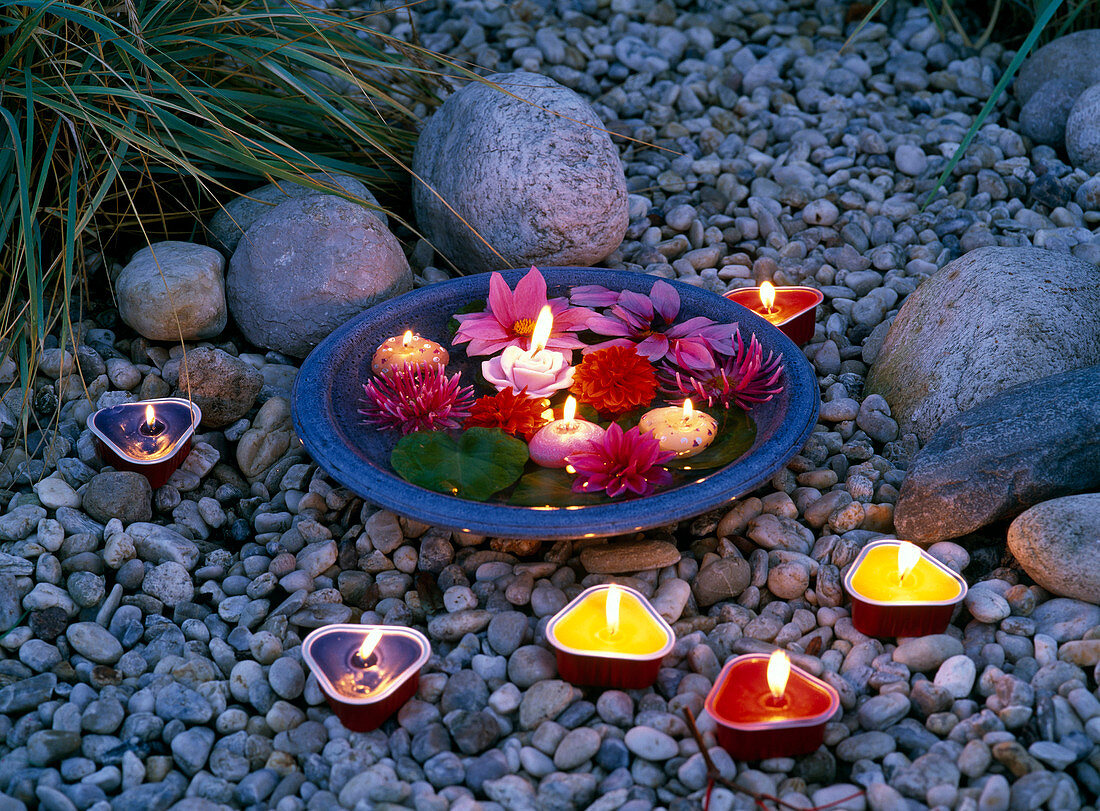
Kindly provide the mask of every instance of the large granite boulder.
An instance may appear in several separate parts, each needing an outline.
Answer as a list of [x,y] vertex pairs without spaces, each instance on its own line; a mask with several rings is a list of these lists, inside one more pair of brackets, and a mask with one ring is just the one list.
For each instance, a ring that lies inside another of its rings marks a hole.
[[189,351],[178,367],[178,388],[177,395],[189,399],[200,407],[202,414],[202,425],[213,428],[222,428],[238,420],[251,409],[263,384],[262,374],[247,362],[220,349],[208,347],[197,347]]
[[[243,235],[254,222],[277,205],[288,200],[323,193],[314,188],[288,181],[283,181],[259,187],[227,203],[213,215],[207,227],[212,243],[229,255],[233,253]],[[332,188],[334,193],[342,192],[378,206],[377,200],[364,184],[349,175],[316,173],[308,175],[311,179]],[[371,211],[388,225],[386,213],[379,208]]]
[[1100,173],[1100,80],[1083,92],[1075,101],[1067,119],[1065,129],[1065,146],[1071,163],[1076,167],[1082,169],[1091,174]]
[[1036,51],[1022,63],[1014,83],[1014,93],[1021,104],[1026,104],[1045,82],[1057,78],[1077,81],[1087,86],[1100,82],[1100,29],[1090,29],[1072,33],[1054,40]]
[[1009,550],[1024,569],[1038,584],[1055,594],[1100,604],[1100,492],[1059,498],[1035,505],[1017,517],[1009,527],[1007,538]]
[[900,537],[927,543],[958,537],[1036,504],[1073,493],[1100,488],[1100,366],[1092,366],[1012,387],[970,410],[949,419],[915,457],[900,490],[893,521]]
[[114,281],[120,315],[123,321],[146,339],[173,342],[216,337],[226,327],[227,317],[223,275],[225,259],[218,251],[206,246],[180,241],[165,241],[152,244],[138,251]]
[[230,261],[227,283],[229,310],[247,339],[255,344],[301,358],[337,327],[370,306],[412,289],[414,277],[398,242],[378,217],[364,206],[332,195],[314,195],[290,199],[259,217],[240,242]]
[[1008,387],[1062,371],[1100,363],[1100,268],[1065,254],[1034,248],[982,247],[954,260],[921,284],[900,309],[869,372],[866,391],[884,395],[903,431],[915,433],[925,442],[947,419],[971,408]]
[[475,81],[448,98],[423,129],[415,151],[413,200],[418,224],[437,249],[466,272],[481,272],[514,266],[545,265],[593,265],[620,245],[629,220],[625,179],[618,152],[597,116],[580,96],[547,77],[523,71],[486,77],[505,90]]

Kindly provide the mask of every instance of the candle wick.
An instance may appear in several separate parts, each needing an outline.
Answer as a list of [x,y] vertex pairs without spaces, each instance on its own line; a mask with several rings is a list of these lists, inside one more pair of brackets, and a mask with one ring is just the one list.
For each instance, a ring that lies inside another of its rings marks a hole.
[[785,694],[778,696],[770,695],[765,698],[765,705],[770,708],[784,708],[787,704],[786,695]]
[[377,663],[377,655],[373,652],[365,659],[361,657],[357,650],[352,656],[352,664],[357,667],[363,668],[367,668],[371,667]]

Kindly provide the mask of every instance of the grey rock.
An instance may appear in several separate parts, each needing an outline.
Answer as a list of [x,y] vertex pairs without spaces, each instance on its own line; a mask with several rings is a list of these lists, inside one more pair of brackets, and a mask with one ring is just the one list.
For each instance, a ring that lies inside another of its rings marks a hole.
[[212,428],[225,427],[245,415],[252,406],[263,385],[263,377],[259,371],[244,361],[220,349],[208,347],[198,347],[190,350],[179,367],[179,393],[188,397],[202,410],[202,424]]
[[1068,118],[1076,100],[1087,87],[1079,81],[1062,77],[1057,77],[1049,80],[1042,85],[1038,92],[1034,93],[1020,111],[1020,131],[1036,142],[1059,148],[1065,143],[1066,126]]
[[422,130],[413,159],[413,173],[423,181],[414,184],[413,199],[418,224],[437,249],[468,273],[533,265],[593,265],[619,247],[629,221],[625,180],[618,152],[592,110],[581,97],[547,77],[525,72],[491,75],[485,80],[506,88],[507,93],[482,82],[472,82],[448,98]]
[[43,766],[63,758],[79,749],[81,742],[80,734],[76,732],[56,730],[42,730],[32,733],[27,741],[27,753],[30,764],[37,766]]
[[104,627],[94,622],[80,622],[69,626],[66,630],[66,638],[77,652],[94,662],[101,664],[114,664],[123,655],[123,648],[120,642]]
[[1057,598],[1044,602],[1035,609],[1031,616],[1037,623],[1036,632],[1050,636],[1057,642],[1081,639],[1090,628],[1100,624],[1100,606],[1069,598]]
[[147,339],[161,341],[174,341],[210,338],[220,334],[226,325],[227,317],[223,275],[225,259],[216,249],[188,242],[168,241],[155,243],[139,250],[119,274],[115,282],[115,290],[121,319]]
[[893,653],[894,661],[905,665],[911,670],[918,672],[927,672],[937,669],[947,660],[963,653],[963,646],[960,641],[946,634],[934,634],[925,636],[903,639]]
[[0,541],[16,541],[25,539],[36,529],[39,520],[46,518],[46,510],[39,506],[30,504],[21,504],[0,517]]
[[1100,363],[1100,268],[1072,257],[1036,248],[984,247],[953,261],[920,285],[901,308],[867,377],[867,392],[883,395],[904,432],[914,431],[924,442],[949,418],[975,406],[1011,386],[1070,369]]
[[105,523],[112,518],[117,518],[125,524],[149,521],[152,517],[152,490],[148,481],[142,474],[131,471],[111,471],[97,474],[88,484],[84,492],[83,507],[92,518]]
[[15,715],[36,708],[48,700],[57,684],[57,676],[51,673],[45,673],[12,683],[0,688],[0,713]]
[[[213,243],[228,255],[233,253],[242,237],[255,222],[274,207],[286,200],[325,193],[319,189],[288,181],[282,181],[259,187],[227,203],[211,218],[208,227]],[[378,202],[372,193],[358,180],[347,175],[315,173],[308,176],[313,180],[332,188],[335,193],[340,191],[376,206]],[[372,213],[388,225],[387,215],[379,208],[371,208]]]
[[215,734],[213,730],[203,727],[193,727],[175,736],[170,743],[174,761],[186,775],[193,775],[205,765],[215,739]]
[[573,700],[575,688],[566,682],[559,680],[545,680],[532,685],[525,693],[519,709],[519,721],[522,729],[533,729],[545,720],[556,718]]
[[227,286],[229,309],[240,329],[252,343],[298,357],[304,356],[331,331],[366,308],[411,289],[414,278],[400,246],[381,220],[363,206],[332,195],[312,195],[283,202],[254,222],[230,259]]
[[1100,487],[1100,365],[1013,387],[972,409],[948,420],[914,459],[901,488],[893,519],[898,532],[914,541],[932,542],[965,535],[991,522],[1012,515],[1032,505],[1064,495]]
[[191,600],[194,595],[194,586],[187,570],[181,565],[173,561],[167,561],[156,566],[147,573],[141,584],[142,591],[171,607]]
[[1021,66],[1014,83],[1014,93],[1023,105],[1049,80],[1059,78],[1078,81],[1087,86],[1100,82],[1100,29],[1088,29],[1057,38],[1033,53]]
[[1074,103],[1066,122],[1065,131],[1065,145],[1071,164],[1091,174],[1100,173],[1100,78],[1096,83],[1084,90]]
[[703,607],[725,600],[733,599],[742,593],[749,585],[751,577],[750,565],[744,559],[731,557],[716,560],[701,569],[695,579],[693,589],[697,603]]
[[1095,603],[1100,601],[1100,494],[1087,494],[1061,498],[1037,504],[1018,516],[1009,527],[1007,538],[1009,550],[1024,569],[1037,583],[1055,594]]

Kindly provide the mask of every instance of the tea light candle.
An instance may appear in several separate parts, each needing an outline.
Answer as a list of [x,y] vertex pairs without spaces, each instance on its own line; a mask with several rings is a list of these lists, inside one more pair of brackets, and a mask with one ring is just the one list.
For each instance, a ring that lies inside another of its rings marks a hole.
[[804,345],[813,335],[817,307],[825,298],[819,289],[795,285],[776,288],[771,282],[766,281],[758,287],[739,288],[726,293],[725,297],[748,308],[776,326],[798,345]]
[[570,454],[588,449],[588,441],[602,438],[606,430],[596,424],[582,419],[575,418],[576,399],[569,395],[564,406],[562,419],[553,421],[539,429],[529,442],[529,454],[531,459],[540,466],[552,468],[562,468],[566,466],[565,458]]
[[524,390],[529,398],[545,398],[562,389],[568,388],[572,383],[574,371],[570,364],[571,355],[544,348],[552,331],[553,320],[551,308],[545,305],[540,312],[533,331],[530,350],[523,350],[516,346],[508,346],[497,356],[482,363],[482,370],[484,378],[499,391],[509,387],[517,394]]
[[179,398],[162,398],[147,401],[124,403],[99,410],[89,415],[86,425],[93,435],[100,458],[115,469],[141,472],[155,489],[165,484],[173,472],[179,467],[190,451],[194,432],[201,419],[201,410],[192,402]]
[[642,433],[650,433],[658,440],[661,450],[673,452],[682,458],[694,456],[710,445],[717,433],[717,421],[708,414],[693,409],[690,399],[686,399],[682,407],[671,406],[651,410],[642,416],[639,422],[639,428]]
[[717,740],[736,760],[754,760],[801,755],[813,752],[822,745],[825,725],[839,708],[839,694],[833,687],[791,663],[785,652],[778,650],[769,655],[749,654],[736,657],[725,665],[705,701],[705,708],[716,722],[715,732]]
[[380,375],[392,368],[408,364],[418,365],[427,364],[445,367],[449,361],[449,353],[441,345],[409,330],[402,335],[389,338],[381,344],[374,354],[372,360],[372,372],[376,375]]
[[967,591],[966,581],[958,574],[910,542],[888,539],[867,544],[855,560],[844,578],[844,586],[852,598],[852,621],[857,630],[869,636],[913,636],[941,633],[945,630],[956,605],[964,599]]
[[418,687],[420,671],[430,656],[430,646],[426,637],[416,630],[404,627],[375,625],[333,624],[315,629],[307,635],[302,644],[302,657],[315,676],[331,708],[347,729],[360,732],[376,729],[414,695]]
[[656,679],[662,660],[671,651],[675,638],[672,629],[642,594],[631,588],[614,584],[604,584],[588,588],[552,617],[546,627],[547,639],[556,652],[558,670],[561,677],[575,685],[592,685],[628,689],[639,689],[651,685]]

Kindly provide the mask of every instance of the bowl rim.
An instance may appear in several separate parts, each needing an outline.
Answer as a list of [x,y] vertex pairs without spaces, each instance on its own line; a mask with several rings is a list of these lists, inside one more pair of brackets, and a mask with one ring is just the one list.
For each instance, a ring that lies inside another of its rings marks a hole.
[[[789,395],[788,410],[772,433],[752,453],[693,482],[652,495],[615,503],[558,507],[525,507],[467,500],[421,488],[388,470],[372,469],[343,441],[332,412],[332,375],[346,345],[376,322],[416,314],[418,303],[424,304],[450,290],[455,298],[487,297],[490,273],[455,278],[420,288],[372,307],[346,322],[321,341],[303,362],[291,392],[294,430],[312,459],[336,480],[373,504],[430,525],[494,537],[551,540],[614,536],[670,524],[720,507],[760,486],[801,449],[817,422],[821,394],[814,369],[802,352],[785,334],[752,311],[718,294],[671,279],[688,312],[724,310],[719,317],[740,324],[760,337],[767,334],[769,347],[782,358]],[[636,272],[584,267],[540,267],[549,287],[599,284],[610,288],[649,291],[659,277]],[[530,269],[499,270],[511,287]],[[772,460],[769,464],[746,464],[756,456]],[[802,397],[794,409],[795,391]]]

